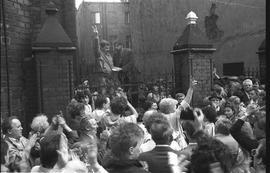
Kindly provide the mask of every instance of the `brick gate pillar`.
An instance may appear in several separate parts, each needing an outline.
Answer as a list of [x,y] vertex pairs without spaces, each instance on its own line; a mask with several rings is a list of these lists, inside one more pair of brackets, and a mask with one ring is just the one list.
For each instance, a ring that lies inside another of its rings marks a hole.
[[33,44],[32,50],[35,57],[37,73],[38,98],[37,102],[39,106],[39,112],[44,113],[50,117],[58,113],[61,109],[65,114],[66,107],[72,96],[73,82],[73,57],[76,49],[73,44],[71,40],[68,36],[59,22],[56,16],[58,10],[54,3],[50,2],[46,10],[48,16],[36,40]]
[[176,87],[176,92],[186,93],[188,89],[189,85],[189,81],[191,76],[198,81],[198,85],[196,87],[194,91],[193,98],[192,102],[193,106],[198,106],[202,105],[203,98],[210,94],[213,79],[212,78],[212,66],[213,68],[212,55],[215,50],[216,50],[213,45],[209,43],[205,35],[199,28],[197,24],[197,20],[198,18],[195,13],[191,11],[186,17],[188,24],[182,34],[177,41],[174,46],[171,52],[174,56],[175,81]]

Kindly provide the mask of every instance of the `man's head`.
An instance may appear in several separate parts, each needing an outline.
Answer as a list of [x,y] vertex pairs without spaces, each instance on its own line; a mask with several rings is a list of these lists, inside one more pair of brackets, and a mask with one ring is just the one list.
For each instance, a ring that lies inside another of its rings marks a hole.
[[108,52],[109,54],[110,48],[110,43],[108,41],[104,40],[103,39],[100,43],[100,47],[101,51],[107,54]]
[[258,90],[257,90],[254,88],[253,88],[249,90],[248,94],[251,100],[255,100],[254,101],[258,99],[259,97],[259,95]]
[[108,108],[110,106],[107,104],[111,104],[109,103],[109,99],[106,97],[102,95],[98,95],[96,100],[95,101],[95,105],[96,109],[101,109],[99,110],[103,109],[104,109],[104,110]]
[[204,115],[205,120],[209,121],[211,123],[215,123],[217,118],[217,115],[216,111],[213,107],[207,106],[203,108],[202,111]]
[[15,116],[10,116],[12,117],[8,117],[3,121],[2,126],[3,133],[8,136],[16,139],[20,139],[21,136],[22,138],[22,132],[23,128],[22,128],[20,120]]
[[216,139],[208,137],[204,137],[204,139],[197,143],[199,144],[193,152],[191,158],[191,166],[192,172],[196,173],[207,172],[211,172],[211,164],[218,162],[220,163],[220,167],[222,171],[226,173],[231,171],[233,163],[233,158],[231,153],[228,147],[220,141]]
[[111,112],[116,115],[120,115],[125,113],[124,112],[127,106],[127,100],[126,102],[125,98],[121,97],[115,97],[112,101],[110,105],[111,107]]
[[82,117],[84,115],[85,107],[83,103],[79,103],[75,102],[76,103],[71,103],[67,106],[69,107],[67,108],[70,115],[72,119],[75,119],[77,117]]
[[117,51],[121,51],[123,47],[124,47],[122,43],[118,42],[115,44],[115,48]]
[[214,107],[216,107],[220,106],[220,102],[222,99],[220,96],[215,93],[213,93],[209,98],[209,100]]
[[230,134],[230,129],[232,125],[232,123],[229,119],[225,118],[221,118],[217,120],[215,124],[215,131],[217,134],[221,134],[227,136]]
[[115,129],[113,131],[109,139],[109,143],[112,152],[115,157],[121,160],[131,159],[135,159],[139,154],[140,153],[139,149],[141,145],[143,142],[144,137],[144,133],[142,129],[136,124],[132,123],[123,123]]
[[175,99],[179,102],[177,103],[180,103],[184,100],[185,96],[186,95],[182,93],[178,93],[175,95]]
[[41,147],[40,154],[40,161],[42,166],[46,168],[52,169],[57,162],[61,160],[58,159],[62,159],[62,161],[67,161],[68,159],[68,150],[67,141],[66,137],[62,134],[55,131],[54,131],[47,135],[43,138],[42,139],[40,143]]
[[152,137],[152,138],[157,145],[170,145],[173,139],[172,135],[173,131],[168,121],[164,121],[160,120],[161,121],[154,121],[151,126],[150,129],[150,133]]
[[243,81],[243,89],[247,92],[248,92],[253,88],[253,84],[252,80],[248,79],[247,79]]

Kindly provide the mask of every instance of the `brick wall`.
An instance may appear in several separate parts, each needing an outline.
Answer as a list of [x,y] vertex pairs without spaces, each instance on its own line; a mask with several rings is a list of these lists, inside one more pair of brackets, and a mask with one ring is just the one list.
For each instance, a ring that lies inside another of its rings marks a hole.
[[66,106],[70,100],[72,96],[72,90],[69,89],[74,87],[72,86],[73,80],[72,72],[72,57],[72,53],[68,53],[52,51],[50,52],[37,52],[36,55],[38,73],[39,92],[41,93],[39,97],[40,105],[40,111],[46,113],[50,118],[61,110],[65,114]]
[[212,82],[211,72],[212,70],[212,54],[210,53],[185,52],[180,53],[182,54],[175,55],[174,60],[175,75],[176,85],[176,92],[181,92],[186,94],[189,87],[190,79],[190,77],[193,77],[196,81],[197,79],[198,83],[195,87],[193,95],[192,105],[195,106],[201,106],[202,104],[203,98],[210,95]]
[[[7,35],[10,39],[10,45],[8,45],[8,54],[10,86],[10,92],[11,114],[14,115],[19,116],[24,128],[27,130],[29,129],[29,123],[31,122],[32,118],[37,113],[37,85],[36,80],[37,78],[35,68],[35,62],[32,56],[31,44],[36,38],[46,18],[45,9],[49,1],[50,0],[4,0],[5,8],[6,24],[8,24]],[[59,13],[58,17],[60,22],[76,46],[76,36],[75,13],[75,9],[74,0],[51,0],[56,3],[56,4],[59,9]],[[1,42],[1,115],[4,117],[8,115],[7,102],[7,92],[5,51],[4,53],[5,48],[4,43]],[[4,36],[3,28],[1,28],[1,36]],[[3,22],[1,14],[1,24]]]
[[[7,35],[10,39],[10,45],[8,45],[8,58],[9,68],[8,66],[9,74],[10,92],[10,96],[11,114],[20,117],[24,128],[26,127],[26,116],[25,108],[26,104],[25,100],[27,100],[24,95],[25,89],[24,82],[25,78],[23,68],[23,63],[25,59],[31,57],[31,23],[30,8],[31,2],[28,0],[4,0],[5,7],[5,11],[6,23],[9,27],[7,29]],[[6,59],[4,43],[1,43],[1,115],[5,117],[8,115],[7,102],[7,81],[6,70],[7,68],[5,59]],[[1,29],[1,36],[4,35],[2,27]],[[1,23],[4,21],[1,17]]]

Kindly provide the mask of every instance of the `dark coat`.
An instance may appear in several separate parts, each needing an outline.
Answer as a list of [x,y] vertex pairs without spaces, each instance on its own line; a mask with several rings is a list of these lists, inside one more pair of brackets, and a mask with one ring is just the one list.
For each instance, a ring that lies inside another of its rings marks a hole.
[[110,173],[150,173],[145,170],[144,170],[142,166],[138,160],[119,160],[111,159],[107,164],[105,168]]
[[241,102],[242,102],[246,105],[248,105],[250,101],[249,97],[243,89],[242,89],[238,91],[237,91],[234,93],[232,94],[240,98]]
[[171,152],[176,154],[177,156],[178,154],[179,153],[171,148],[172,147],[166,146],[156,146],[152,151],[144,152],[146,153],[141,153],[138,159],[141,161],[143,161],[147,162],[148,166],[150,172],[155,173],[171,173],[172,171],[169,164],[169,158],[168,153]]

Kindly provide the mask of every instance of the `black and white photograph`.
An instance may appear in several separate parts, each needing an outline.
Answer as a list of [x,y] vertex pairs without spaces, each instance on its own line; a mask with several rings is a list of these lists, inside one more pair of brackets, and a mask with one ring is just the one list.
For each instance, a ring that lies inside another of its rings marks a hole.
[[153,173],[268,173],[269,163],[267,159],[267,133],[269,126],[267,119],[267,93],[266,27],[267,9],[265,0],[1,0],[1,103],[1,173]]

